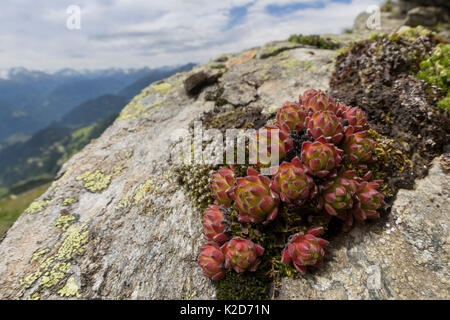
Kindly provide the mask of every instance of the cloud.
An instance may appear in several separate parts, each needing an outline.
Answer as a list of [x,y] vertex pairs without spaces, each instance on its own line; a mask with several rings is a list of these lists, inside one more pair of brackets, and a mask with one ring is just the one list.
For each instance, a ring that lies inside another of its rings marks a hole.
[[294,33],[310,34],[315,33],[338,33],[347,27],[351,27],[356,16],[370,5],[379,4],[382,0],[323,0],[319,1],[303,0],[223,0],[219,1],[201,0],[77,0],[81,10],[81,30],[67,30],[66,25],[68,2],[57,0],[44,0],[26,4],[24,0],[1,0],[0,5],[0,41],[3,50],[0,54],[0,68],[19,66],[35,69],[86,68],[91,69],[113,67],[135,67],[148,66],[153,67],[191,62],[204,62],[224,52],[235,52],[263,44],[268,41],[284,39]]

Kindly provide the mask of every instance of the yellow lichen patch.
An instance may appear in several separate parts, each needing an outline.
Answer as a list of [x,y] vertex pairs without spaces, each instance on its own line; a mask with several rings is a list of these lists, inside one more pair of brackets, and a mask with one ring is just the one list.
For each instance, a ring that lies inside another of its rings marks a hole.
[[120,174],[124,168],[123,166],[117,166],[119,167],[115,167],[113,171],[113,176]]
[[133,118],[133,116],[136,112],[137,106],[141,106],[142,108],[142,105],[138,105],[138,101],[144,98],[148,95],[148,89],[143,89],[140,94],[134,97],[125,107],[120,114],[118,118],[118,120]]
[[154,180],[153,179],[149,179],[144,183],[140,185],[139,186],[136,193],[133,198],[133,200],[134,204],[138,204],[145,196],[146,192],[148,192],[150,191],[153,184],[154,184]]
[[284,67],[288,69],[294,68],[298,68],[299,67],[305,70],[310,70],[313,66],[312,62],[307,60],[303,61],[293,58],[290,59],[281,61],[280,64]]
[[75,278],[71,277],[67,280],[67,281],[65,286],[60,290],[58,292],[60,296],[65,297],[75,297],[80,298],[81,296],[78,291],[79,288],[78,287],[76,283]]
[[65,198],[63,201],[63,205],[66,206],[67,206],[71,204],[76,202],[77,200],[73,198]]
[[146,107],[145,107],[141,104],[137,104],[129,105],[123,110],[118,118],[118,120],[131,119],[137,118],[145,115],[147,111],[161,106],[163,102],[163,101],[160,100]]
[[54,226],[64,231],[66,231],[69,226],[75,221],[75,217],[71,215],[63,215],[65,216],[61,216],[54,222]]
[[89,191],[95,193],[95,192],[99,192],[105,189],[109,186],[112,176],[112,175],[103,174],[100,170],[96,170],[95,172],[87,171],[85,172],[81,175],[76,178],[77,181],[83,181],[84,183],[84,187]]
[[154,90],[162,95],[164,95],[168,93],[171,90],[172,86],[171,84],[166,82],[161,82],[163,83],[153,84],[150,87]]
[[81,225],[71,225],[63,235],[61,243],[55,247],[58,248],[54,254],[50,254],[45,260],[40,263],[37,271],[27,276],[19,282],[22,287],[22,291],[19,293],[18,298],[22,297],[25,291],[32,287],[38,279],[41,279],[39,283],[31,294],[31,297],[39,296],[39,293],[45,288],[50,288],[60,284],[67,276],[68,269],[72,264],[75,257],[84,253],[87,245],[88,237],[88,232],[86,229],[86,224]]
[[130,199],[127,195],[125,198],[121,199],[117,205],[115,207],[116,210],[118,210],[128,207],[131,203],[130,204]]
[[195,290],[191,292],[184,292],[182,295],[182,299],[185,300],[193,300],[197,295],[197,291]]
[[37,292],[35,293],[34,294],[29,296],[27,299],[28,300],[39,300],[39,293]]
[[37,260],[41,257],[45,255],[46,253],[50,252],[50,249],[48,248],[41,250],[34,253],[31,260],[30,259],[30,263],[32,263]]
[[50,201],[48,200],[42,200],[40,201],[35,201],[31,203],[29,207],[24,211],[27,213],[36,213],[42,211],[45,207]]

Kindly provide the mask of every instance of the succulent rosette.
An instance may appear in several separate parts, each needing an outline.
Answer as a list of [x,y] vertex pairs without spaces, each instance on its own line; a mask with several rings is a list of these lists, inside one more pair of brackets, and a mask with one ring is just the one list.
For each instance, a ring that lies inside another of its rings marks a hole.
[[357,107],[348,107],[343,113],[344,117],[347,121],[349,126],[351,126],[354,128],[354,132],[362,131],[368,129],[367,117],[366,113],[359,108]]
[[222,204],[226,206],[230,206],[232,201],[232,197],[231,197],[230,193],[235,184],[234,171],[230,169],[225,167],[221,167],[218,172],[213,174],[210,186],[212,196],[218,204]]
[[353,127],[349,127],[347,131],[345,136],[345,140],[343,144],[343,148],[345,152],[346,156],[351,162],[356,163],[361,163],[361,164],[375,161],[376,160],[373,154],[375,148],[375,144],[373,140],[367,138],[367,131],[355,132]]
[[321,187],[322,191],[319,197],[318,208],[324,208],[329,215],[337,216],[344,220],[347,216],[347,210],[353,208],[353,197],[357,188],[357,183],[355,179],[356,173],[352,170],[347,170],[349,171],[342,172],[334,179],[326,183]]
[[343,151],[337,148],[332,144],[328,143],[324,137],[322,137],[313,142],[307,141],[302,144],[301,155],[302,163],[311,171],[313,175],[323,178],[330,174],[330,172],[338,166],[341,161],[342,157]]
[[215,205],[211,205],[205,210],[204,215],[202,220],[203,230],[205,237],[209,240],[217,242],[219,244],[221,244],[228,240],[228,214],[227,210],[230,210],[223,206]]
[[335,144],[339,143],[343,137],[343,127],[339,118],[333,112],[329,111],[320,111],[313,114],[311,114],[306,118],[305,123],[306,131],[308,135],[314,138],[324,137]]
[[[297,102],[286,102],[277,112],[275,125],[267,125],[256,131],[256,140],[252,139],[248,147],[249,163],[258,167],[271,166],[272,180],[250,167],[246,177],[235,177],[234,166],[222,167],[212,175],[210,187],[215,203],[206,209],[202,217],[203,232],[209,243],[201,248],[199,264],[206,276],[214,280],[222,279],[227,270],[233,269],[238,273],[257,270],[264,248],[250,240],[238,237],[231,238],[231,227],[253,238],[262,236],[265,241],[295,228],[304,228],[305,223],[318,223],[317,219],[329,221],[335,217],[343,221],[343,229],[348,232],[355,221],[361,222],[379,217],[379,211],[385,206],[384,195],[380,190],[383,180],[370,180],[371,173],[366,170],[363,177],[356,176],[371,162],[375,160],[375,142],[368,137],[369,126],[366,113],[359,108],[337,102],[320,90],[311,89],[304,92]],[[316,267],[322,263],[326,252],[327,241],[319,237],[324,232],[322,226],[292,235],[283,249],[281,263],[292,264],[302,274],[306,272],[308,267]],[[287,209],[279,223],[274,223],[272,227],[257,225],[248,225],[247,223],[267,224],[277,218],[281,199],[281,209]],[[322,217],[312,215],[317,208],[323,213]],[[300,217],[294,217],[299,210],[306,213]],[[237,219],[242,225],[240,229],[232,212],[238,215]],[[278,153],[278,159],[272,159]]]
[[223,245],[221,249],[225,258],[225,268],[228,269],[232,268],[239,273],[246,271],[255,271],[260,263],[259,257],[264,253],[264,248],[257,244],[249,240],[244,239],[239,237],[234,237],[228,242]]
[[320,90],[309,89],[302,95],[301,95],[299,99],[302,105],[310,112],[314,113],[320,111],[330,111],[336,113],[338,110],[334,100],[326,95],[325,93]]
[[250,156],[250,163],[255,164],[258,166],[266,166],[272,164],[270,163],[272,152],[272,142],[278,149],[278,155],[279,159],[283,159],[288,151],[294,147],[293,142],[289,135],[290,135],[290,130],[288,126],[268,125],[260,129],[256,133],[256,141],[252,141],[249,146]]
[[282,253],[282,263],[287,264],[292,262],[295,268],[303,275],[306,271],[307,267],[315,267],[321,264],[326,253],[324,247],[328,245],[328,241],[321,238],[317,237],[323,233],[323,227],[313,228],[304,233],[305,232],[298,233],[290,237],[286,246]]
[[274,179],[271,184],[271,189],[280,195],[282,201],[290,204],[301,205],[309,198],[313,198],[317,192],[317,188],[312,178],[306,173],[310,170],[303,165],[298,157],[296,157],[290,162],[283,162],[278,168],[274,176]]
[[355,205],[352,210],[353,215],[355,219],[361,222],[367,219],[374,219],[379,218],[379,214],[377,210],[385,206],[384,196],[378,189],[380,188],[382,181],[380,180],[375,180],[370,182],[364,181],[358,184],[355,195],[357,201]]
[[343,117],[345,116],[345,112],[347,111],[349,107],[343,104],[339,103],[337,103],[336,108],[336,115],[339,117]]
[[224,277],[225,275],[224,265],[225,257],[220,248],[216,243],[211,242],[206,245],[202,247],[199,255],[198,262],[203,271],[204,275],[214,280],[218,280]]
[[303,130],[304,126],[304,122],[307,115],[304,107],[300,104],[296,102],[287,102],[279,109],[278,109],[276,118],[278,123],[280,127],[287,125],[290,130],[295,130],[299,131]]
[[247,177],[243,177],[237,178],[237,184],[234,190],[233,199],[234,197],[234,203],[239,212],[239,221],[244,222],[262,223],[267,223],[276,218],[278,212],[279,196],[275,192],[270,189],[270,179],[265,176],[259,174],[256,170],[249,168]]

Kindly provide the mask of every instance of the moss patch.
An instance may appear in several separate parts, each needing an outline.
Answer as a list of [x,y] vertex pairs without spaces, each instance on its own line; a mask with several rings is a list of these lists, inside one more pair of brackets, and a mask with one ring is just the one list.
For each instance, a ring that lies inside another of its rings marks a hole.
[[437,103],[438,107],[450,113],[450,44],[443,43],[436,46],[431,54],[425,57],[425,58],[420,64],[420,70],[416,77],[427,82],[431,85],[437,86],[443,90],[443,95],[447,95]]
[[303,35],[300,34],[296,35],[291,35],[288,39],[289,42],[307,45],[313,46],[317,47],[321,49],[328,49],[333,50],[337,49],[342,46],[341,45],[340,43],[334,41],[330,38],[324,38],[318,35]]
[[420,70],[420,64],[443,41],[428,30],[421,28],[414,28],[390,35],[380,35],[372,39],[364,40],[354,44],[344,53],[337,57],[335,65],[335,70],[330,80],[330,95],[348,105],[358,106],[367,112],[371,127],[381,135],[393,139],[397,149],[407,158],[413,162],[413,168],[411,174],[401,173],[402,177],[396,176],[396,187],[409,188],[413,187],[415,179],[424,177],[428,170],[431,160],[442,153],[446,135],[449,129],[450,124],[448,116],[437,108],[438,89],[427,87],[423,81],[419,81],[415,76]]
[[217,299],[222,300],[262,300],[269,298],[271,286],[271,280],[266,276],[260,272],[239,274],[231,270],[227,271],[225,279],[220,281],[215,282],[217,293]]

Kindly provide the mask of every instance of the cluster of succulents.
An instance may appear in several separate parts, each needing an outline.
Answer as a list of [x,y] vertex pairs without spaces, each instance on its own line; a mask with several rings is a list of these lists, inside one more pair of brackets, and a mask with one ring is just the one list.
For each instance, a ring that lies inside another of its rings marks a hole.
[[[298,102],[287,102],[277,111],[276,124],[268,125],[259,130],[256,135],[266,143],[248,146],[259,159],[250,159],[255,166],[248,166],[247,177],[238,177],[234,166],[224,167],[212,175],[210,189],[215,203],[205,210],[202,221],[204,234],[209,243],[200,249],[199,264],[207,277],[215,280],[223,278],[227,269],[232,269],[239,273],[247,271],[254,272],[260,263],[265,248],[258,244],[239,236],[234,236],[230,227],[230,216],[235,213],[240,224],[264,225],[268,229],[276,220],[282,207],[313,208],[316,215],[321,215],[328,221],[335,218],[342,220],[344,230],[350,230],[354,220],[361,222],[379,217],[379,210],[384,207],[384,196],[380,189],[383,181],[377,180],[370,181],[371,175],[367,165],[377,160],[374,156],[375,143],[367,135],[368,124],[366,115],[361,109],[340,104],[320,90],[308,90],[300,96]],[[301,274],[305,273],[308,267],[316,267],[321,264],[326,253],[327,241],[318,237],[324,233],[324,227],[311,225],[302,232],[292,234],[281,253],[281,263],[292,264]],[[257,169],[271,164],[265,164],[259,161],[260,152],[271,153],[271,142],[274,138],[278,142],[280,158],[285,160],[278,166],[272,166],[272,176],[262,175]],[[271,132],[277,128],[277,137]],[[268,149],[261,151],[261,146]]]

